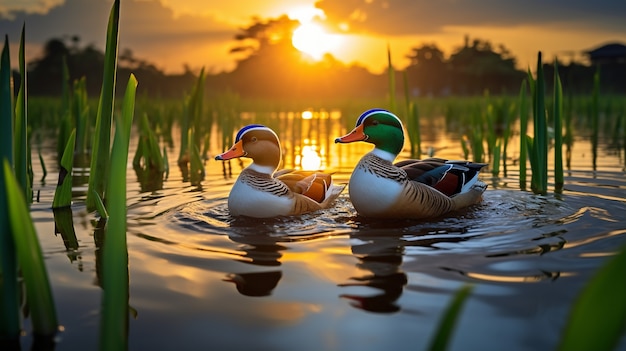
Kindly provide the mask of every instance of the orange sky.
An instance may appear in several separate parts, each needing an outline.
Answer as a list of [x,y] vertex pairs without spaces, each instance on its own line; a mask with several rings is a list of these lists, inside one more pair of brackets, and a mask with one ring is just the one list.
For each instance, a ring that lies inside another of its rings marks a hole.
[[[489,40],[495,45],[504,44],[518,60],[518,67],[523,68],[535,66],[537,53],[540,49],[547,60],[552,60],[556,54],[565,61],[572,55],[611,41],[626,43],[626,2],[610,0],[552,0],[548,2],[539,0],[516,1],[470,0],[445,1],[399,0],[230,0],[121,0],[120,49],[130,48],[136,57],[152,62],[167,72],[180,72],[185,64],[197,71],[203,66],[213,72],[234,69],[234,58],[228,51],[234,44],[233,37],[239,28],[251,24],[251,17],[272,18],[284,14],[299,18],[308,13],[322,14],[324,24],[331,28],[338,43],[332,47],[331,55],[346,63],[361,63],[377,74],[386,68],[386,46],[390,45],[394,66],[404,68],[408,62],[405,57],[411,49],[425,43],[436,43],[447,56],[462,44],[465,36]],[[7,0],[0,2],[0,33],[9,35],[13,62],[16,61],[17,44],[22,23],[27,23],[27,61],[41,54],[41,44],[52,37],[80,35],[82,45],[93,44],[103,49],[107,19],[112,0]]]

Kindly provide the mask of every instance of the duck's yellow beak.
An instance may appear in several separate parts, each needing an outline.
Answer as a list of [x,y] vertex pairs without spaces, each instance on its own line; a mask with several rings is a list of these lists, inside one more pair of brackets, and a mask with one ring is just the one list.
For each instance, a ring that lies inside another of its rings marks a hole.
[[361,124],[356,127],[348,134],[344,136],[335,139],[335,143],[349,143],[359,141],[364,141],[368,139],[368,137],[364,132],[364,126],[365,125]]
[[247,153],[244,151],[243,146],[243,141],[241,140],[236,143],[227,151],[223,153],[216,156],[215,159],[218,160],[228,160],[241,157],[246,156]]

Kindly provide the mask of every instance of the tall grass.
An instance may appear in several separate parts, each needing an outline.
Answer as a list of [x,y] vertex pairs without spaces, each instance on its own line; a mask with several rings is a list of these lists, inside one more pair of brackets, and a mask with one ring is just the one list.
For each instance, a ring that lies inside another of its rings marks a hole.
[[74,151],[76,139],[76,130],[74,129],[71,133],[60,163],[60,171],[56,190],[54,195],[52,207],[55,208],[69,207],[71,205],[72,193],[72,172],[74,157]]
[[[19,335],[20,330],[18,282],[17,260],[14,248],[14,242],[11,230],[8,195],[6,188],[3,184],[0,188],[0,272],[2,276],[0,283],[0,302],[1,306],[0,325],[0,339],[16,339]],[[0,159],[3,164],[7,163],[13,167],[13,126],[14,120],[13,113],[13,92],[11,82],[11,70],[8,37],[6,35],[0,59]],[[0,171],[0,184],[7,183],[5,171]]]
[[531,180],[531,190],[537,194],[547,194],[547,165],[548,143],[547,122],[545,104],[545,85],[541,53],[539,51],[537,63],[536,79],[533,79],[532,74],[528,71],[528,79],[530,83],[532,98],[534,133],[534,137],[526,136],[529,157],[532,171]]
[[591,279],[586,285],[571,309],[558,349],[563,351],[568,350],[614,350],[618,346],[619,340],[623,338],[624,329],[626,325],[626,282],[626,246],[622,246],[617,255],[610,258],[606,262]]
[[109,172],[108,171],[111,133],[117,65],[119,13],[120,4],[120,0],[115,0],[110,12],[107,33],[104,67],[103,80],[96,121],[96,127],[95,138],[93,144],[90,171],[89,184],[86,203],[88,210],[94,210],[96,207],[95,193],[105,200],[105,194],[106,176]]
[[406,123],[406,127],[410,143],[410,149],[411,157],[416,158],[421,158],[421,136],[419,112],[417,104],[411,99],[406,69],[403,73],[405,104]]
[[29,174],[30,165],[29,161],[30,150],[28,140],[27,101],[27,85],[26,66],[24,53],[25,47],[25,25],[23,25],[21,35],[19,51],[19,61],[20,85],[15,106],[14,143],[14,165],[15,173],[21,188],[23,190],[26,201],[32,202],[31,178]]
[[126,239],[127,206],[126,201],[126,167],[128,159],[129,142],[134,110],[135,95],[137,83],[135,78],[131,73],[124,98],[121,117],[116,120],[115,136],[111,153],[110,173],[107,184],[109,219],[105,231],[105,237],[103,251],[103,289],[101,319],[100,350],[116,350],[117,351],[127,349],[129,284],[128,261],[128,253]]
[[563,132],[562,128],[563,112],[563,92],[560,77],[558,73],[558,62],[555,58],[554,65],[554,83],[553,106],[554,139],[554,153],[555,151],[554,172],[555,192],[559,193],[562,192],[564,185],[563,162],[562,150],[563,148]]
[[393,113],[397,113],[396,108],[396,102],[395,79],[395,70],[392,64],[391,55],[391,50],[389,44],[387,46],[387,61],[388,65],[387,72],[388,76],[389,94],[389,110],[393,112]]
[[592,167],[594,171],[597,169],[597,151],[598,147],[599,127],[599,123],[600,113],[599,109],[600,101],[599,103],[600,89],[600,66],[597,66],[597,68],[593,78],[593,85],[591,106],[590,109],[591,127],[592,163]]
[[448,305],[444,314],[438,325],[436,331],[431,340],[428,350],[433,351],[443,351],[448,349],[448,345],[452,338],[455,326],[460,317],[463,306],[473,288],[469,285],[465,285],[455,293],[452,300]]

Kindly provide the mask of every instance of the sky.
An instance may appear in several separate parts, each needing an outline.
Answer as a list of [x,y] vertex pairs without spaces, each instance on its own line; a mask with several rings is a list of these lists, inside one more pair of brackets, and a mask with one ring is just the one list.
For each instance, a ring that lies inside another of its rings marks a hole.
[[[382,73],[387,65],[387,47],[391,49],[393,65],[400,70],[408,64],[406,57],[412,49],[425,44],[435,43],[447,57],[463,45],[465,37],[488,40],[495,46],[504,45],[517,60],[518,68],[535,67],[538,50],[548,62],[556,57],[568,63],[572,57],[581,58],[582,52],[610,42],[626,43],[626,1],[620,0],[437,0],[192,0],[121,0],[119,50],[130,49],[135,57],[150,62],[167,73],[180,73],[187,67],[197,72],[202,67],[214,73],[235,68],[235,56],[228,52],[235,44],[234,37],[241,28],[252,24],[254,15],[262,19],[276,18],[284,14],[304,22],[306,17],[317,15],[317,22],[324,24],[328,36],[318,42],[337,59],[347,64],[358,63],[374,73]],[[26,24],[26,61],[32,60],[42,55],[42,45],[51,38],[68,38],[79,35],[81,46],[92,45],[104,51],[107,22],[113,0],[0,0],[0,34],[9,38],[12,63],[16,64],[18,46],[22,25]]]

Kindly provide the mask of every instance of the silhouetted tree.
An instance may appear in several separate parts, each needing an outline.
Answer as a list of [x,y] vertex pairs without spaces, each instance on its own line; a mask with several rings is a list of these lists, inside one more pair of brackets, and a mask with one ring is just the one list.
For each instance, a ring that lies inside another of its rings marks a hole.
[[410,64],[407,68],[407,74],[412,85],[410,85],[418,90],[413,92],[414,95],[439,95],[444,93],[449,86],[448,75],[448,67],[442,51],[434,44],[423,44],[422,46],[413,48],[411,53],[405,57],[410,58]]
[[494,93],[511,93],[518,90],[520,81],[524,76],[524,72],[517,70],[515,59],[503,45],[499,45],[497,49],[494,50],[490,42],[485,40],[478,39],[474,39],[470,46],[468,37],[466,37],[464,46],[451,55],[449,61],[452,78],[455,83],[452,87],[453,93],[462,94],[481,94],[484,90],[488,90]]

